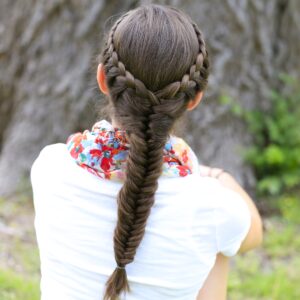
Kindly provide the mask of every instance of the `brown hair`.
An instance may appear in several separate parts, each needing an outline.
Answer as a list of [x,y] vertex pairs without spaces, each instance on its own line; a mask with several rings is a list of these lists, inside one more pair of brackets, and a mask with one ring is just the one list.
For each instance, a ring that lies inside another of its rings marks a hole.
[[194,98],[197,92],[205,89],[209,72],[209,66],[208,55],[202,33],[194,22],[183,12],[173,7],[153,4],[141,6],[122,15],[114,24],[110,30],[104,47],[99,57],[99,63],[103,63],[106,76],[106,81],[109,91],[109,102],[112,109],[111,113],[114,119],[126,133],[130,146],[127,160],[125,181],[117,196],[118,212],[118,218],[114,233],[114,252],[117,265],[106,284],[104,300],[117,299],[120,293],[130,291],[125,266],[133,261],[135,254],[144,234],[146,224],[151,208],[154,203],[154,195],[158,186],[158,179],[161,174],[163,161],[163,150],[174,124],[185,112],[189,101]]

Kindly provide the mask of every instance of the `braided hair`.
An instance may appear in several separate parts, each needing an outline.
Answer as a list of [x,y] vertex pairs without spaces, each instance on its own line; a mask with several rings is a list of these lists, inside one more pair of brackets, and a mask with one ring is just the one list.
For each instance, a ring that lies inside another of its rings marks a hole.
[[114,24],[110,30],[104,47],[99,57],[99,63],[103,64],[109,91],[108,95],[113,117],[126,133],[130,145],[126,165],[125,181],[117,196],[117,222],[114,232],[114,253],[117,266],[106,283],[104,300],[116,300],[121,292],[130,292],[130,288],[127,280],[126,265],[133,262],[137,249],[144,235],[147,219],[154,202],[154,195],[158,187],[158,179],[162,172],[163,158],[163,150],[176,121],[180,118],[187,109],[188,102],[195,97],[196,93],[205,89],[209,72],[209,65],[208,54],[202,34],[197,25],[183,12],[173,7],[153,4],[141,6],[122,15]]

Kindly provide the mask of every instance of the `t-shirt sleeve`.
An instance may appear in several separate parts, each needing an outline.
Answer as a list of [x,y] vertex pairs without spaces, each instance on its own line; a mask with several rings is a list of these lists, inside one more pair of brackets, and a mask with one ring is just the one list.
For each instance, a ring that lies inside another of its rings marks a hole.
[[52,156],[48,154],[52,153],[48,151],[51,150],[53,146],[51,145],[47,145],[43,148],[42,148],[40,152],[36,158],[33,162],[31,166],[30,173],[30,177],[32,185],[34,184],[34,188],[37,182],[39,186],[43,182],[44,176],[52,170],[49,168],[53,166],[53,162],[51,163]]
[[243,241],[246,237],[250,229],[251,223],[251,216],[249,208],[245,202],[238,193],[228,188],[222,186],[222,190],[217,200],[217,204],[214,211],[215,212],[216,236],[217,246],[217,250],[226,256],[232,256],[236,255]]
[[31,184],[33,189],[33,193],[35,193],[35,189],[40,186],[40,184],[44,182],[42,176],[43,178],[44,173],[47,172],[47,167],[45,166],[45,162],[47,162],[44,157],[45,157],[45,152],[47,152],[48,146],[45,146],[40,152],[36,158],[33,162],[30,169],[30,176]]

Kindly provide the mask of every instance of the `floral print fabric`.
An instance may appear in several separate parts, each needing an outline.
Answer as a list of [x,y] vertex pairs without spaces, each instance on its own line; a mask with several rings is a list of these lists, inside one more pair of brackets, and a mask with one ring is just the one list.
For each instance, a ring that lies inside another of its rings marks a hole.
[[[70,154],[78,165],[95,175],[101,178],[121,181],[125,180],[126,159],[129,151],[130,145],[126,139],[125,131],[111,125],[111,123],[105,120],[101,120],[94,124],[91,131],[85,130],[83,133],[79,132],[71,134],[67,139],[66,144]],[[199,165],[197,158],[193,151],[184,140],[178,137],[171,135],[164,147],[163,162],[162,176],[175,177],[188,175],[198,171]]]

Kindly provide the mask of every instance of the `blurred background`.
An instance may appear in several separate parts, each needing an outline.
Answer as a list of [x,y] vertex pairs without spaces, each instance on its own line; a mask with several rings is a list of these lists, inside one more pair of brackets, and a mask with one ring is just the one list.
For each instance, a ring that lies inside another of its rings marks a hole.
[[64,142],[71,133],[90,128],[95,121],[102,118],[100,110],[105,102],[97,87],[96,78],[97,56],[100,52],[104,35],[119,15],[130,9],[145,3],[157,3],[175,6],[185,11],[195,20],[204,34],[212,65],[209,86],[199,107],[190,113],[183,126],[177,131],[194,149],[201,163],[226,169],[239,181],[255,200],[264,220],[265,239],[262,248],[232,258],[228,288],[228,299],[242,299],[279,300],[300,299],[300,195],[300,88],[299,84],[300,70],[300,1],[294,0],[173,0],[167,1],[109,0],[23,0],[1,0],[0,5],[0,237],[0,300],[14,299],[31,300],[39,299],[39,259],[33,224],[34,213],[29,173],[32,163],[44,146],[53,143]]

